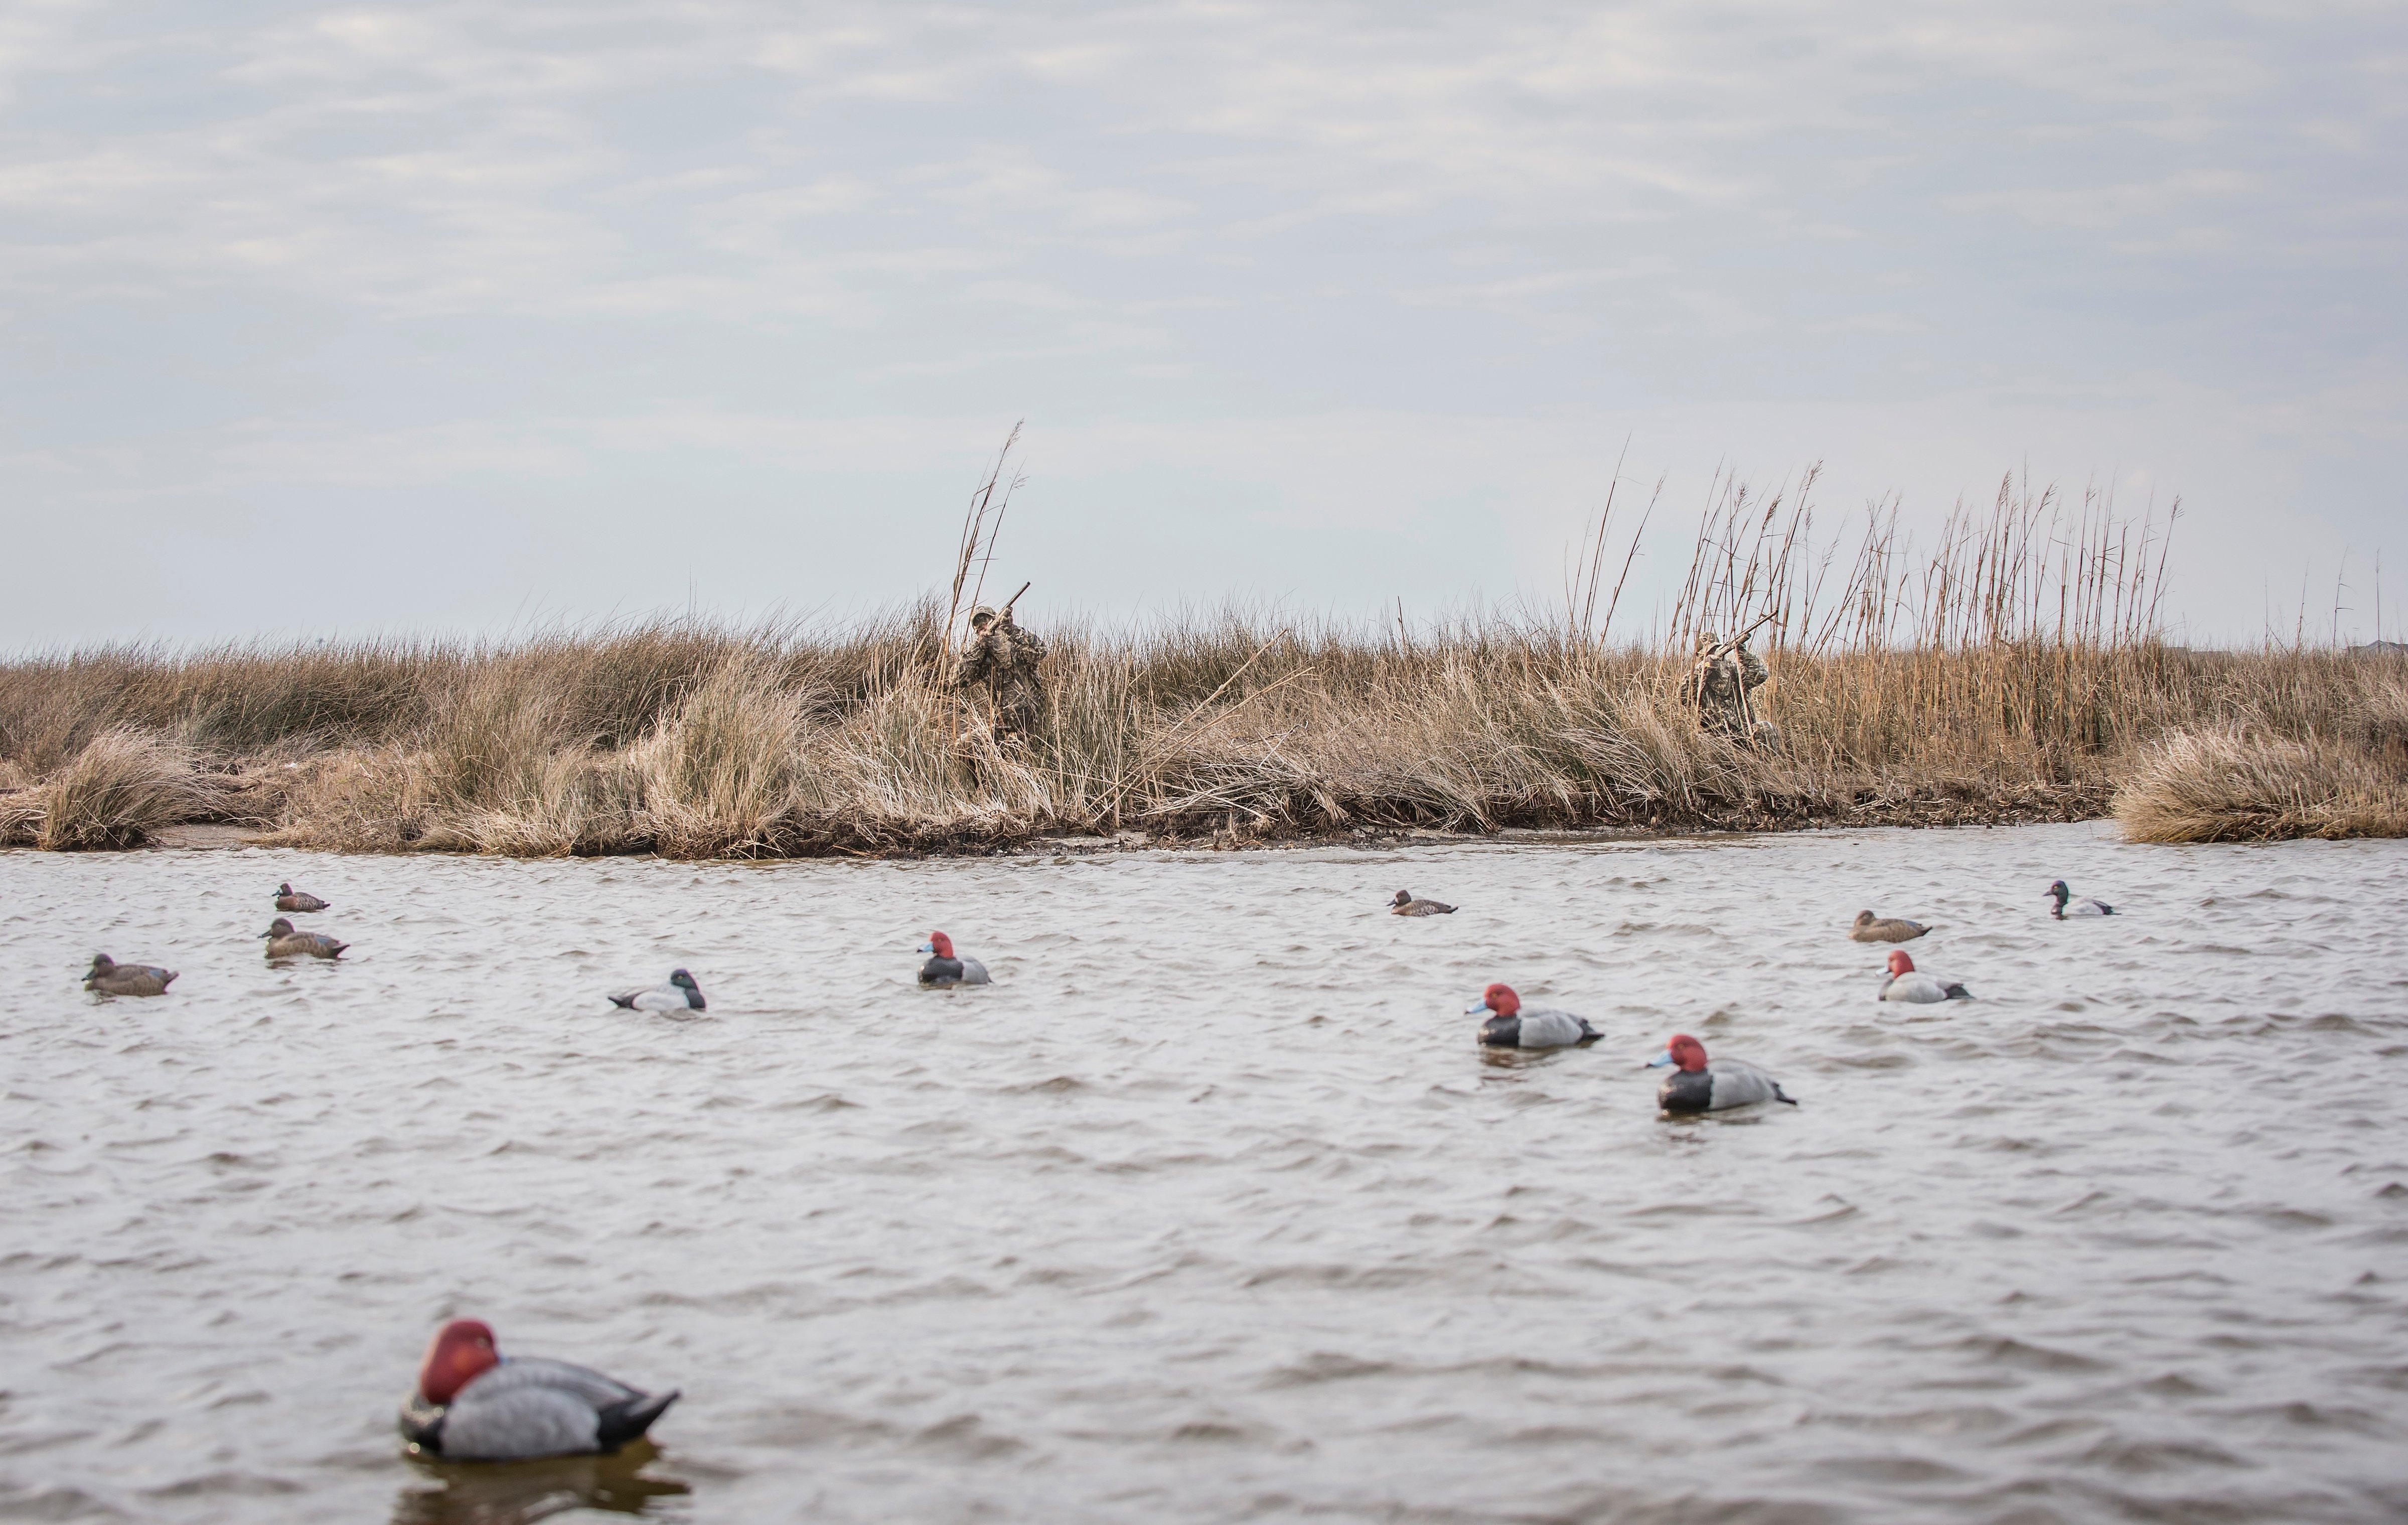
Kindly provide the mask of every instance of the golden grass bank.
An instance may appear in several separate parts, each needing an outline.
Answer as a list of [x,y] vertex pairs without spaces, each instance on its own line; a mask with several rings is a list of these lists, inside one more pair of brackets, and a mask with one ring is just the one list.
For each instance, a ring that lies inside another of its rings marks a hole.
[[1478,832],[1511,827],[1679,830],[2068,820],[2116,814],[2131,836],[2166,842],[2408,833],[2408,660],[2328,651],[2204,652],[2143,640],[2101,645],[2033,641],[1815,653],[1773,645],[1762,707],[1784,738],[1777,752],[1753,751],[1704,731],[1677,698],[1683,660],[1521,624],[1468,622],[1418,634],[1225,618],[1130,632],[1048,629],[1045,724],[1025,741],[1000,743],[949,678],[942,609],[924,607],[830,638],[665,623],[492,644],[393,641],[177,653],[112,651],[14,661],[0,675],[0,839],[58,850],[136,846],[179,822],[234,823],[284,844],[339,850],[710,856],[990,850],[1050,837],[1144,831],[1153,840],[1222,844],[1428,829]]
[[[2117,818],[2136,840],[2183,842],[2408,833],[2408,654],[2264,639],[2256,650],[2194,650],[2165,640],[2159,608],[2173,520],[2118,518],[2109,493],[2071,499],[2009,477],[1987,507],[1952,512],[1930,550],[1910,553],[1892,503],[1871,505],[1851,540],[1817,541],[1813,476],[1769,496],[1720,477],[1698,524],[1677,595],[1636,640],[1612,635],[1656,500],[1632,516],[1614,483],[1568,568],[1561,613],[1350,625],[1231,612],[1113,628],[1043,625],[1042,713],[1025,736],[1003,741],[955,680],[964,613],[979,600],[1013,476],[1008,446],[968,508],[946,597],[834,631],[659,621],[486,642],[400,639],[198,650],[105,649],[0,663],[0,842],[64,849],[136,846],[179,822],[240,825],[277,843],[336,850],[710,856],[985,851],[1068,835],[1223,843],[1523,827],[1676,831]],[[1678,697],[1698,636],[1759,627],[1772,679],[1755,698],[1781,744],[1749,748],[1706,729]]]

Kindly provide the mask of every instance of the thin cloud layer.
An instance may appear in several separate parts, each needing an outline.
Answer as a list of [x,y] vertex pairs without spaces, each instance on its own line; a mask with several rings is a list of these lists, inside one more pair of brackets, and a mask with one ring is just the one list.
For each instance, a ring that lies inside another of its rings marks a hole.
[[[2375,547],[2398,511],[2403,432],[2401,156],[2408,22],[2382,7],[1815,7],[1668,4],[1462,7],[1200,5],[1046,7],[682,6],[21,7],[0,22],[1,466],[39,554],[103,544],[127,568],[123,609],[36,589],[0,622],[11,642],[363,623],[494,625],[536,605],[572,616],[701,599],[732,611],[897,597],[934,580],[962,493],[1011,419],[1030,419],[1035,476],[1014,535],[1064,603],[1109,610],[1227,594],[1346,608],[1542,593],[1628,436],[1634,469],[1698,488],[1720,464],[1774,480],[1822,458],[1838,505],[1895,489],[1925,518],[2019,466],[2191,505],[2175,600],[2200,632],[2254,634],[2272,600],[2263,583]],[[325,554],[265,612],[246,582],[303,533]]]

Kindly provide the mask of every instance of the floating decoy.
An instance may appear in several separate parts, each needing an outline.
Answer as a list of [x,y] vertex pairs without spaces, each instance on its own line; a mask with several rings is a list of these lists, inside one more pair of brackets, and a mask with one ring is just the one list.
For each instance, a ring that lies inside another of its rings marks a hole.
[[615,1007],[648,1012],[701,1011],[706,1009],[705,998],[688,970],[681,968],[673,971],[665,984],[656,987],[635,989],[607,997]]
[[1558,1010],[1523,1009],[1517,993],[1502,983],[1488,985],[1480,1000],[1466,1008],[1466,1014],[1489,1014],[1481,1029],[1480,1042],[1486,1046],[1541,1048],[1580,1045],[1595,1042],[1599,1036],[1585,1019]]
[[289,883],[280,885],[274,902],[274,909],[284,913],[304,914],[315,913],[329,909],[331,903],[311,894],[295,891]]
[[1665,1052],[1647,1063],[1647,1068],[1675,1065],[1676,1072],[1665,1080],[1658,1091],[1659,1107],[1666,1113],[1683,1115],[1727,1109],[1770,1101],[1797,1105],[1774,1079],[1759,1068],[1742,1060],[1727,1059],[1709,1069],[1705,1048],[1696,1038],[1681,1033],[1670,1040]]
[[1902,942],[1922,937],[1934,928],[1926,925],[1899,918],[1876,918],[1870,910],[1859,912],[1853,924],[1849,935],[1852,940],[1864,942]]
[[400,1412],[400,1431],[414,1451],[452,1460],[504,1460],[613,1451],[640,1436],[681,1394],[676,1390],[653,1396],[582,1366],[539,1358],[503,1358],[497,1352],[491,1328],[480,1320],[459,1319],[448,1323],[433,1339],[423,1362],[416,1389]]
[[1911,957],[1902,949],[1896,949],[1887,957],[1888,977],[1878,992],[1877,999],[1882,1000],[1928,1003],[1974,999],[1961,983],[1943,981],[1930,974],[1918,971]]
[[2054,901],[2052,914],[2057,919],[2065,919],[2071,916],[2102,916],[2115,914],[2113,907],[2095,899],[2073,899],[2065,882],[2059,879],[2052,883],[2047,893]]
[[983,985],[991,983],[988,971],[982,962],[974,958],[957,957],[950,936],[941,931],[934,931],[917,951],[932,955],[918,972],[920,985],[932,987],[950,987],[961,985]]
[[1455,914],[1457,907],[1431,899],[1414,898],[1408,890],[1398,889],[1391,903],[1391,914],[1402,916],[1425,916]]
[[165,995],[168,986],[178,976],[178,971],[156,967],[117,963],[108,954],[95,954],[90,970],[83,982],[83,988],[112,996],[146,997]]
[[258,935],[267,940],[265,957],[273,959],[302,956],[331,959],[338,957],[349,945],[326,934],[297,931],[289,920],[280,917],[273,920],[267,931]]

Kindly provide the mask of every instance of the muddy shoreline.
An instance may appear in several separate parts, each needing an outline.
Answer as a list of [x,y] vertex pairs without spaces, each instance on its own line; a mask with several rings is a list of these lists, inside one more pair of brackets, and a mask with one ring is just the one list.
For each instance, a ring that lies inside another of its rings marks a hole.
[[[1722,813],[1706,818],[1635,823],[1508,825],[1483,831],[1371,825],[1341,830],[1255,827],[1194,831],[1125,829],[1112,834],[1037,832],[1006,840],[965,841],[952,845],[823,846],[814,851],[742,855],[724,861],[771,861],[833,857],[898,860],[1016,856],[1077,856],[1138,852],[1217,852],[1353,847],[1380,850],[1485,842],[1564,843],[1643,841],[1830,829],[2007,827],[2099,820],[2112,815],[2113,791],[2097,786],[2030,792],[2014,800],[1942,798],[1870,800],[1842,812],[1759,810]],[[169,826],[122,850],[216,850],[251,847],[318,849],[274,827],[221,821]],[[384,850],[348,849],[369,856],[483,856],[457,848],[410,845]],[[639,857],[663,856],[651,847],[631,845],[616,851],[548,855],[556,856]]]

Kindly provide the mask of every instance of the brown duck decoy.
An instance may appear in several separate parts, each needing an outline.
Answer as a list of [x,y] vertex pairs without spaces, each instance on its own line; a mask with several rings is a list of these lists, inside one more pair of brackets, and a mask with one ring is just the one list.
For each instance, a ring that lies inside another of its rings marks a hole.
[[166,994],[167,986],[178,977],[178,971],[156,967],[117,963],[108,954],[95,954],[90,970],[83,982],[84,988],[111,996],[151,997]]
[[349,945],[326,934],[297,931],[289,920],[280,916],[261,937],[267,940],[265,957],[271,960],[294,957],[309,957],[331,959],[338,957]]
[[1862,942],[1902,942],[1922,937],[1935,928],[1926,925],[1899,918],[1876,918],[1870,910],[1860,912],[1855,919],[1849,933],[1851,940]]
[[295,891],[289,883],[280,885],[274,902],[274,909],[284,913],[305,914],[320,912],[329,909],[331,903],[311,894]]
[[1392,899],[1391,914],[1402,916],[1424,916],[1454,914],[1457,907],[1431,899],[1414,898],[1408,890],[1399,889]]

